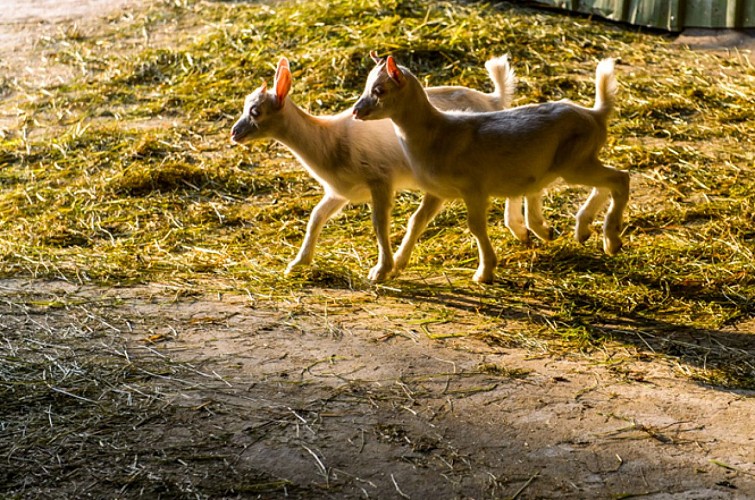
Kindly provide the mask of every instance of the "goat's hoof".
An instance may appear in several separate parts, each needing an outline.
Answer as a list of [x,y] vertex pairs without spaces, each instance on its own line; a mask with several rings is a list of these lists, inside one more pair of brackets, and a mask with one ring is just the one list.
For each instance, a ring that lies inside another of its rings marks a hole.
[[583,244],[589,239],[592,234],[593,230],[592,230],[591,226],[587,225],[583,226],[578,225],[575,231],[575,238],[578,243]]
[[297,270],[297,268],[301,267],[301,264],[295,263],[297,264],[291,263],[285,268],[284,275],[287,276],[291,275],[293,273]]
[[531,231],[541,240],[547,242],[552,241],[555,237],[555,231],[552,227],[545,225],[534,228],[530,228],[530,232]]
[[392,267],[377,265],[371,269],[368,274],[368,279],[373,282],[382,282],[386,280],[390,275],[393,269]]
[[622,241],[619,239],[612,240],[604,239],[604,252],[609,255],[615,255],[622,249],[623,245]]
[[395,255],[394,258],[394,273],[398,274],[401,271],[407,267],[409,258],[403,258],[403,257],[399,255]]
[[523,243],[529,243],[530,239],[529,229],[523,224],[515,224],[507,223],[506,226],[510,233],[519,241]]
[[301,259],[297,258],[288,264],[284,273],[285,275],[289,275],[298,269],[309,266],[313,259]]
[[525,229],[524,232],[512,232],[516,239],[522,243],[527,244],[531,242],[529,231]]
[[473,277],[473,281],[480,283],[489,283],[493,282],[494,278],[494,274],[492,271],[482,270],[478,269],[475,273]]

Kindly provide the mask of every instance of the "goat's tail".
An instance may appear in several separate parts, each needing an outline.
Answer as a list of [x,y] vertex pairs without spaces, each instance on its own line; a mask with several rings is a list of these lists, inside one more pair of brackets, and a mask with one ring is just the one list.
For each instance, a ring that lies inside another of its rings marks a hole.
[[614,67],[615,63],[614,59],[609,58],[601,61],[598,65],[596,71],[596,96],[593,110],[604,118],[607,118],[614,109],[617,89],[617,81],[614,72]]
[[507,54],[502,56],[492,58],[485,62],[485,66],[495,87],[494,95],[498,97],[501,110],[511,106],[515,92],[517,81],[514,70],[511,68]]

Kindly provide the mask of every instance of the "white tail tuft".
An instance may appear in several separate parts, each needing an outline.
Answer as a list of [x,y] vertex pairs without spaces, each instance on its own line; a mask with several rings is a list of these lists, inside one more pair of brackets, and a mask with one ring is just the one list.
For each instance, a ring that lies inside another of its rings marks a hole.
[[617,89],[617,82],[614,73],[615,60],[611,58],[601,60],[596,69],[596,98],[594,108],[595,111],[606,116],[612,112],[614,108]]
[[502,109],[511,107],[516,88],[517,80],[514,70],[511,68],[507,54],[502,56],[492,58],[486,61],[485,65],[490,77],[494,84],[495,90],[494,94],[498,96],[500,100]]

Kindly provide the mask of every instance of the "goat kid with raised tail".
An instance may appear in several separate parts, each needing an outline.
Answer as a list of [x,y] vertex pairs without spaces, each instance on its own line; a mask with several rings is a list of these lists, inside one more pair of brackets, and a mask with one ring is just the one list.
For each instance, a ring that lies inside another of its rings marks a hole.
[[629,174],[604,166],[597,156],[606,139],[608,117],[613,110],[617,85],[612,58],[601,61],[596,69],[596,101],[593,108],[582,107],[565,100],[524,106],[508,110],[488,113],[443,112],[432,105],[418,80],[407,68],[399,67],[391,56],[379,62],[369,75],[364,92],[354,107],[354,117],[363,120],[391,119],[421,189],[439,198],[463,198],[468,211],[468,226],[477,242],[480,263],[474,275],[474,281],[487,282],[493,281],[496,256],[487,231],[488,199],[492,196],[517,197],[540,192],[559,176],[568,183],[593,187],[591,194],[576,216],[575,238],[582,243],[590,237],[592,224],[598,211],[610,196],[611,202],[603,225],[604,251],[614,255],[622,246],[620,235],[623,213],[629,197]]
[[[312,263],[317,239],[325,223],[349,202],[372,201],[372,219],[379,247],[379,261],[369,272],[369,280],[380,281],[396,274],[406,266],[417,239],[442,206],[444,200],[427,194],[410,220],[407,232],[395,257],[391,254],[390,221],[395,189],[416,189],[417,185],[389,120],[374,122],[353,121],[351,109],[333,116],[312,116],[295,105],[288,96],[293,81],[288,62],[284,57],[278,64],[272,93],[264,84],[247,97],[242,117],[232,126],[231,137],[234,142],[243,143],[266,138],[275,139],[289,148],[309,172],[324,188],[325,194],[311,213],[305,237],[297,256],[287,267],[287,274],[296,267]],[[443,109],[466,109],[474,111],[491,111],[509,107],[516,80],[506,57],[490,59],[485,65],[496,89],[489,94],[462,87],[447,86],[427,89],[434,104]],[[528,240],[528,235],[523,218],[521,197],[507,200],[506,222],[512,233],[521,240]],[[530,228],[540,237],[549,238],[550,228],[545,224],[540,211],[540,200],[530,201],[527,208],[539,222]]]

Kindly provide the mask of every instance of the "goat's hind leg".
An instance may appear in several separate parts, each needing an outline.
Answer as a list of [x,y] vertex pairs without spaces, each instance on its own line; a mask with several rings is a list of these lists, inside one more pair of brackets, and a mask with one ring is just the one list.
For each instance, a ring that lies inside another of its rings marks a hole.
[[605,203],[610,197],[611,193],[609,189],[603,188],[593,188],[588,198],[578,211],[576,217],[575,233],[574,234],[576,241],[581,244],[586,242],[590,237],[592,233],[592,225],[598,213]]
[[429,194],[425,194],[418,208],[411,216],[407,227],[407,231],[398,250],[394,256],[394,267],[393,273],[396,277],[407,265],[414,247],[419,238],[427,226],[433,219],[441,209],[444,200],[435,196]]
[[[531,231],[540,239],[544,241],[549,241],[553,239],[553,232],[546,222],[542,213],[542,192],[538,192],[530,194],[525,197],[511,197],[506,199],[505,224],[511,233],[521,242],[526,243],[530,241],[529,231]],[[523,204],[524,200],[524,212],[526,215],[526,220],[522,210]]]
[[539,238],[544,241],[551,241],[553,238],[553,230],[546,222],[542,212],[542,191],[530,194],[525,197],[525,210],[526,214],[527,228],[535,234]]
[[514,237],[525,244],[530,241],[529,232],[525,223],[523,212],[523,201],[522,197],[510,197],[506,199],[504,221],[505,225]]
[[336,213],[348,203],[348,200],[331,193],[326,193],[325,195],[315,207],[310,215],[304,240],[298,253],[295,259],[289,263],[284,274],[290,274],[297,267],[311,264],[313,258],[317,240],[325,223]]
[[612,182],[611,195],[611,202],[604,220],[604,250],[607,254],[612,255],[616,254],[622,247],[622,243],[620,236],[622,225],[623,213],[628,203],[630,181],[629,176],[626,172],[610,169],[616,174],[611,177]]
[[568,175],[564,175],[564,179],[569,183],[586,185],[595,187],[590,196],[577,214],[577,223],[575,235],[579,242],[586,240],[590,234],[590,226],[595,217],[597,212],[610,195],[611,202],[605,217],[603,226],[604,250],[608,255],[615,255],[622,247],[620,236],[622,225],[623,213],[629,200],[629,173],[605,166],[598,159],[593,159],[587,164]]

